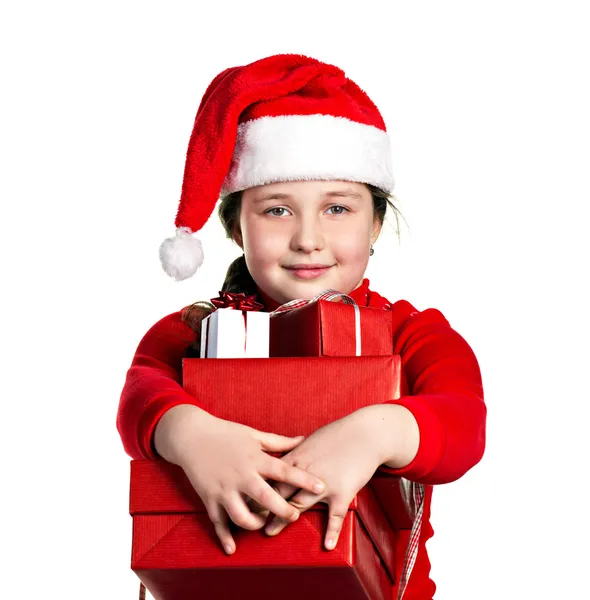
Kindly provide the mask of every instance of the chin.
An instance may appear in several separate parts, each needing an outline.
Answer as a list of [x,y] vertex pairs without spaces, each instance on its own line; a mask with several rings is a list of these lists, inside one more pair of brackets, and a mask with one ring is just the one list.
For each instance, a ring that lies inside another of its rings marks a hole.
[[300,298],[310,299],[327,289],[331,289],[340,291],[341,284],[335,277],[318,277],[317,279],[305,280],[297,280],[294,278],[289,278],[289,281],[285,289],[293,290],[298,296]]
[[335,290],[344,293],[347,288],[346,284],[342,280],[340,269],[336,265],[326,273],[316,278],[310,279],[298,278],[281,267],[281,270],[277,277],[272,277],[273,284],[273,288],[280,292],[282,297],[291,300],[298,298],[306,299],[308,300],[327,289]]

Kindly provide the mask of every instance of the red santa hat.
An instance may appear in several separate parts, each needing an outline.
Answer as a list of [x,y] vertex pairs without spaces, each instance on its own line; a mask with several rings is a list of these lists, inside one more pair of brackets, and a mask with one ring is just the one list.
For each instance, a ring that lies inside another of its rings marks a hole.
[[193,234],[205,225],[221,195],[272,182],[302,180],[344,180],[372,184],[390,193],[394,188],[390,141],[380,112],[367,95],[337,67],[303,55],[280,54],[261,59],[248,65],[228,68],[215,77],[205,92],[198,109],[188,148],[180,203],[175,222],[176,235],[163,241],[160,247],[160,259],[165,273],[179,281],[191,277],[202,264],[204,257],[201,242]]

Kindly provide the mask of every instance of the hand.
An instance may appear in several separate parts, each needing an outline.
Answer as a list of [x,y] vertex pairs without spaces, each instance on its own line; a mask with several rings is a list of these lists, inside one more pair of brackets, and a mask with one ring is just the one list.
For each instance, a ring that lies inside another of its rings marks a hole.
[[198,419],[187,418],[177,430],[178,436],[183,440],[182,451],[177,450],[177,462],[182,468],[203,502],[217,534],[226,552],[232,554],[235,548],[235,542],[230,531],[228,519],[244,529],[255,530],[264,526],[265,518],[252,513],[246,504],[245,495],[289,522],[296,520],[300,513],[271,487],[264,478],[286,483],[312,491],[316,485],[325,486],[321,479],[302,469],[265,453],[293,450],[302,441],[303,436],[292,438],[260,431],[250,427],[215,417],[207,413],[199,413]]
[[[289,482],[279,482],[273,486],[283,498],[289,498],[289,503],[302,513],[320,501],[329,504],[329,520],[325,540],[325,547],[329,550],[335,547],[341,530],[343,521],[354,496],[366,485],[382,462],[381,447],[362,409],[352,413],[317,430],[280,459],[290,464],[306,470],[322,478],[326,483],[326,490],[321,494],[306,490],[298,490],[297,486]],[[277,535],[289,522],[277,514],[265,530],[269,535]]]

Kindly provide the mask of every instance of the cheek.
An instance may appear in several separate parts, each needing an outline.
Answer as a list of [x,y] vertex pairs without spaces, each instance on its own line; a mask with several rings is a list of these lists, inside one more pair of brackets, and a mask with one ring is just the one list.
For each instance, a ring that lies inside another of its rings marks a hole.
[[357,227],[347,232],[347,235],[339,235],[332,238],[332,251],[339,257],[346,260],[354,260],[360,258],[364,258],[368,251],[370,243],[370,233],[363,227]]
[[282,254],[282,249],[285,243],[285,237],[284,233],[273,231],[273,227],[267,227],[263,221],[255,219],[244,221],[243,230],[244,248],[251,258],[259,262],[270,262],[278,255]]

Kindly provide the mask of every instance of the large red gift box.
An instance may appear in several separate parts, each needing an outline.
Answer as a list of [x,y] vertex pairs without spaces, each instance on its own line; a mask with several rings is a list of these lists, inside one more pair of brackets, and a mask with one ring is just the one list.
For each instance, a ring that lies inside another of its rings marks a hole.
[[[357,494],[350,505],[336,549],[328,552],[323,545],[327,524],[327,505],[320,502],[275,537],[267,537],[263,530],[251,531],[235,528],[237,551],[229,556],[224,553],[203,505],[181,469],[164,461],[132,461],[130,512],[133,516],[132,568],[157,600],[185,600],[239,598],[299,600],[303,594],[310,598],[329,596],[345,600],[393,598],[398,577],[396,554],[405,550],[395,529],[412,527],[399,492],[399,479],[378,471],[369,484]],[[400,356],[386,356],[281,358],[263,359],[183,359],[183,384],[186,390],[199,399],[204,409],[216,416],[284,435],[309,435],[318,428],[365,406],[397,398],[400,394]],[[390,486],[390,495],[378,498],[374,485],[378,481]],[[383,497],[387,497],[388,506],[383,506]]]

